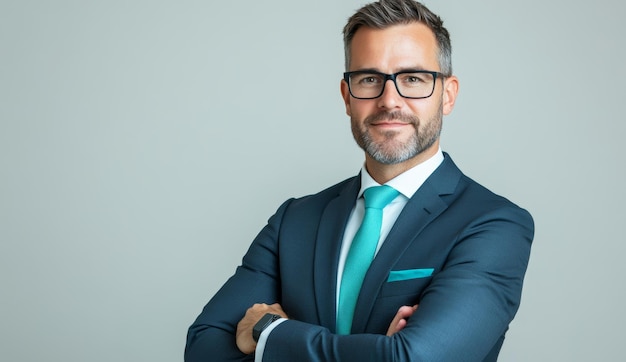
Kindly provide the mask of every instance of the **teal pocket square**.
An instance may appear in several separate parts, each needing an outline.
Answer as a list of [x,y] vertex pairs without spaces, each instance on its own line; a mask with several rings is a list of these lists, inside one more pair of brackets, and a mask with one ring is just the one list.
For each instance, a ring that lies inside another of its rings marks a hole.
[[387,282],[391,282],[400,281],[419,278],[423,278],[431,276],[434,270],[433,268],[428,268],[424,269],[412,269],[406,270],[390,271],[389,278],[388,276]]

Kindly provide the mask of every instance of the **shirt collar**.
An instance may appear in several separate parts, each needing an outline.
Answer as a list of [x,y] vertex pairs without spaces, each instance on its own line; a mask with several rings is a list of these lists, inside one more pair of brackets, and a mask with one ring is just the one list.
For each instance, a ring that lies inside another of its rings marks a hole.
[[[397,190],[409,200],[413,195],[421,186],[425,181],[437,168],[443,161],[444,157],[441,148],[439,148],[436,154],[427,160],[417,165],[384,184],[392,187]],[[369,187],[380,186],[370,175],[367,171],[364,164],[361,171],[361,187],[359,193],[358,198],[362,197],[364,191]]]

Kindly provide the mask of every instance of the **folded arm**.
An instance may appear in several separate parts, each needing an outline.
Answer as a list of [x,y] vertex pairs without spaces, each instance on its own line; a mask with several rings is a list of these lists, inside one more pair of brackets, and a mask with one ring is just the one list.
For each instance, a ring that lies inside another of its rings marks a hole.
[[374,334],[336,335],[326,328],[289,320],[276,327],[269,336],[265,348],[264,361],[276,361],[296,359],[300,361],[357,361],[370,360],[403,361],[427,360],[450,361],[495,359],[504,334],[519,305],[523,278],[527,265],[533,233],[532,220],[526,211],[514,208],[508,208],[487,214],[472,222],[459,237],[449,254],[443,269],[436,274],[422,296],[419,307],[409,319],[402,330],[390,337]]
[[[275,328],[267,339],[263,359],[267,361],[297,360],[302,361],[321,361],[325,360],[344,361],[379,360],[392,361],[429,360],[482,360],[498,342],[517,310],[533,232],[531,216],[522,209],[507,208],[475,220],[459,237],[451,251],[442,270],[434,275],[431,283],[422,296],[418,310],[407,320],[405,326],[390,337],[380,334],[334,335],[328,328],[294,320],[287,320]],[[186,349],[186,362],[209,360],[240,361],[252,360],[252,356],[241,352],[236,344],[237,325],[250,307],[256,303],[280,303],[280,278],[278,274],[277,235],[282,216],[289,203],[285,203],[278,211],[254,242],[236,273],[212,299],[190,329]]]

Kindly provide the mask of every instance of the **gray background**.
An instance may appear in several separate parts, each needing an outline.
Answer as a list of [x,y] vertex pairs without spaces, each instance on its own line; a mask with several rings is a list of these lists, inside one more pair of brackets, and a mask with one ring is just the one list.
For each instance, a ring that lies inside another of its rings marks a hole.
[[[0,361],[181,361],[187,327],[234,269],[256,233],[285,198],[313,193],[358,172],[364,157],[352,140],[339,92],[343,61],[340,31],[347,17],[365,2],[325,0],[310,2],[283,0],[249,1],[0,1]],[[531,211],[536,220],[536,236],[521,306],[501,353],[501,361],[607,361],[623,359],[624,241],[624,113],[624,68],[622,2],[606,0],[588,2],[567,0],[510,2],[492,1],[427,1],[443,17],[452,34],[455,70],[462,87],[455,112],[444,120],[443,147],[468,175]]]

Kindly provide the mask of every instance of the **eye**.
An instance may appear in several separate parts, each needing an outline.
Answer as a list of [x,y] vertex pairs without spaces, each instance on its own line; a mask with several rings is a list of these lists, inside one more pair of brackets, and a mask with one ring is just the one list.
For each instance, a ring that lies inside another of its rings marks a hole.
[[433,81],[433,76],[429,73],[423,73],[404,73],[399,76],[400,84],[405,87],[422,87],[429,86]]
[[370,76],[363,78],[361,81],[361,83],[376,83],[377,81],[377,79],[376,78],[372,76]]
[[367,86],[377,85],[381,83],[382,82],[381,77],[375,74],[360,74],[354,79],[358,85]]
[[425,80],[421,77],[417,75],[405,75],[403,78],[403,82],[407,84],[412,84],[423,83],[424,81]]

